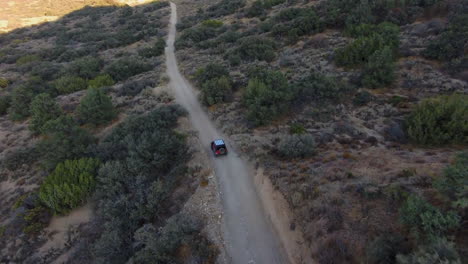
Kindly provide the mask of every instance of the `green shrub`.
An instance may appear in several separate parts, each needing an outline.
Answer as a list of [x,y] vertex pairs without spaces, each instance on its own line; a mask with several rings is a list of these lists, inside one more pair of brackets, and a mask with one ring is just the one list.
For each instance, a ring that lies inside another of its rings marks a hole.
[[42,61],[38,62],[35,62],[32,67],[30,73],[33,76],[37,76],[43,80],[46,81],[50,81],[56,79],[62,74],[61,69],[62,71],[62,67],[60,64],[47,61]]
[[297,100],[303,103],[305,102],[323,100],[337,100],[345,96],[348,91],[350,91],[350,87],[344,83],[337,80],[333,77],[326,76],[313,72],[307,76],[296,83],[295,86]]
[[200,23],[204,26],[216,28],[221,27],[223,24],[223,22],[219,20],[218,20],[208,19],[210,20],[205,20]]
[[371,242],[367,249],[367,258],[371,264],[395,264],[397,254],[399,254],[406,251],[404,238],[400,235],[396,234],[386,234],[378,237]]
[[4,78],[0,78],[0,88],[5,88],[9,85],[9,81],[8,80]]
[[62,110],[52,97],[49,94],[43,93],[36,96],[33,100],[30,107],[31,119],[29,126],[30,130],[36,133],[43,133],[43,127],[48,121],[53,120],[57,118],[63,114]]
[[222,27],[217,27],[201,25],[185,30],[177,40],[175,44],[178,49],[185,47],[188,47],[200,44],[204,41],[211,39],[217,36],[221,33]]
[[463,152],[458,155],[455,160],[454,164],[447,166],[441,176],[434,180],[433,185],[436,189],[440,191],[443,195],[449,199],[455,207],[468,208],[468,152]]
[[87,81],[84,79],[80,77],[68,75],[66,75],[58,79],[53,82],[55,88],[59,94],[68,94],[87,89]]
[[374,23],[376,19],[375,18],[372,13],[372,4],[370,4],[368,0],[360,0],[359,4],[354,8],[352,9],[347,17],[345,22],[347,27],[351,27],[354,25],[365,24],[369,24]]
[[85,203],[89,195],[93,192],[95,185],[95,176],[100,164],[99,160],[90,158],[84,158],[77,160],[68,160],[58,164],[53,172],[46,177],[40,187],[39,196],[42,202],[57,214],[64,214]]
[[114,85],[115,83],[111,76],[108,74],[102,74],[104,75],[99,75],[97,76],[93,79],[88,81],[88,88],[98,88],[110,86]]
[[275,50],[275,43],[269,39],[255,36],[244,38],[239,40],[239,47],[234,52],[239,55],[242,60],[248,61],[259,60],[263,60],[269,62],[273,61],[276,57]]
[[207,14],[206,13],[207,17],[219,17],[229,15],[234,13],[239,9],[245,6],[246,2],[245,0],[222,0],[219,2],[211,6],[206,10]]
[[365,87],[374,88],[378,88],[390,85],[394,82],[395,78],[395,66],[393,52],[389,46],[385,46],[384,48],[376,51],[370,56],[368,61],[364,68],[362,79],[362,83]]
[[222,77],[211,79],[202,84],[201,91],[201,96],[203,103],[210,106],[219,103],[226,102],[232,93],[232,87],[230,79],[226,76],[222,76]]
[[164,52],[166,45],[165,40],[161,38],[162,39],[158,39],[153,46],[149,47],[141,48],[143,49],[138,50],[138,54],[143,57],[147,58],[156,57],[161,55],[165,53]]
[[396,262],[398,264],[422,264],[437,263],[456,264],[460,264],[462,263],[458,253],[456,250],[454,243],[448,241],[444,238],[439,238],[434,241],[428,245],[422,245],[417,248],[414,252],[408,255],[397,255]]
[[117,114],[115,109],[109,96],[106,95],[102,89],[94,88],[89,88],[86,95],[82,99],[77,109],[77,115],[79,119],[85,123],[91,124],[95,126],[102,125],[107,123],[115,118]]
[[346,30],[347,34],[355,38],[364,37],[369,37],[374,34],[378,34],[382,38],[385,45],[391,47],[393,52],[395,52],[399,46],[399,36],[400,28],[396,25],[388,22],[384,22],[377,25],[369,24],[361,24],[351,27]]
[[[133,253],[134,239],[141,239],[139,232],[135,233],[144,223],[155,222],[163,223],[169,209],[179,206],[171,196],[186,173],[185,164],[189,156],[188,150],[184,138],[173,131],[179,116],[183,113],[179,107],[171,106],[156,109],[145,115],[133,116],[128,118],[117,126],[99,145],[97,154],[107,161],[99,170],[95,195],[96,207],[96,216],[103,220],[100,225],[103,231],[93,246],[93,252],[96,260],[105,263],[126,263]],[[164,241],[165,246],[177,242],[175,239],[171,241]],[[158,235],[151,238],[158,239],[164,236]],[[162,254],[167,252],[157,250]],[[152,255],[153,261],[157,255]]]
[[50,219],[50,214],[49,210],[40,204],[36,204],[35,207],[27,210],[26,211],[23,217],[23,218],[26,222],[24,228],[23,226],[23,231],[25,234],[32,235],[36,235],[42,231],[45,227],[47,227],[49,219]]
[[289,131],[292,134],[303,134],[307,132],[303,125],[298,123],[295,123],[291,125]]
[[154,80],[150,79],[145,79],[141,80],[136,80],[125,83],[118,92],[118,96],[135,96],[139,94],[143,89],[148,88],[153,88],[156,86],[156,82]]
[[22,148],[18,148],[13,151],[6,152],[4,157],[1,161],[1,165],[5,168],[11,171],[14,171],[19,169],[24,165],[31,165],[35,163],[39,157],[39,153],[35,147],[24,147]]
[[265,70],[267,71],[260,71],[252,74],[247,87],[243,96],[243,102],[247,109],[247,118],[257,126],[266,124],[285,112],[288,108],[294,96],[294,94],[282,72]]
[[28,64],[35,61],[39,61],[41,59],[38,55],[32,54],[28,55],[25,55],[21,57],[16,60],[16,63],[18,66]]
[[361,91],[363,92],[358,92],[355,96],[353,100],[353,104],[357,106],[362,106],[367,104],[373,100],[374,98],[372,94],[366,91]]
[[418,237],[422,236],[431,240],[444,234],[448,230],[456,228],[459,226],[460,217],[453,210],[446,213],[441,212],[439,209],[433,206],[422,198],[415,195],[410,195],[400,209],[400,221],[412,231],[412,233]]
[[316,13],[315,8],[290,8],[288,9],[284,9],[275,16],[264,23],[260,25],[261,29],[265,32],[270,31],[272,35],[278,37],[283,38],[287,38],[289,42],[294,43],[300,36],[318,33],[323,31],[324,27],[323,21]]
[[337,65],[341,66],[350,67],[362,65],[368,62],[369,57],[377,51],[382,49],[386,44],[383,39],[379,34],[372,34],[371,36],[365,37],[360,37],[345,47],[336,50],[335,58]]
[[406,127],[408,136],[416,143],[427,145],[437,145],[457,143],[468,144],[468,121],[466,117],[468,114],[468,95],[455,94],[450,96],[440,96],[425,100],[418,105],[406,119]]
[[108,74],[110,74],[113,79],[117,81],[122,81],[127,79],[133,76],[141,73],[146,72],[152,69],[151,65],[141,61],[134,57],[126,57],[128,58],[123,58],[116,61],[110,65],[106,70]]
[[98,57],[92,56],[86,56],[81,58],[80,58],[72,62],[68,70],[66,71],[71,75],[75,75],[84,79],[91,79],[97,76],[99,73],[103,65],[103,61]]
[[281,4],[285,2],[285,0],[255,0],[257,1],[253,2],[251,6],[247,9],[246,14],[249,17],[254,17],[267,14],[266,13],[266,11],[274,6]]
[[11,102],[10,106],[8,110],[9,116],[12,120],[18,121],[19,120],[23,120],[30,115],[30,104],[34,96],[34,92],[28,87],[23,85],[24,86],[19,86],[14,88],[11,94]]
[[0,96],[0,116],[2,116],[6,114],[11,104],[11,97],[7,95],[4,95]]
[[75,159],[86,155],[89,151],[88,147],[94,142],[94,138],[85,130],[79,127],[72,117],[63,115],[56,119],[48,121],[43,128],[44,133],[47,135],[39,144],[39,149],[44,157],[44,165],[48,168],[54,168],[59,163],[69,159]]
[[159,230],[152,225],[146,225],[136,231],[136,240],[145,246],[135,254],[133,259],[135,263],[177,263],[177,253],[181,246],[188,247],[192,256],[200,261],[200,263],[214,263],[215,259],[217,255],[217,251],[208,240],[200,235],[202,225],[191,217],[187,215],[177,214],[167,220],[166,224]]
[[464,14],[465,15],[459,15],[453,18],[450,22],[449,26],[446,31],[441,34],[435,40],[431,41],[426,50],[422,53],[428,58],[446,61],[455,59],[460,58],[464,56],[464,47],[468,40],[468,15]]
[[313,155],[316,153],[315,148],[315,141],[313,136],[309,134],[294,134],[287,137],[281,141],[278,147],[278,152],[280,156],[287,158],[305,158]]
[[203,68],[199,68],[194,75],[194,77],[198,84],[201,85],[206,82],[213,79],[219,78],[223,76],[229,76],[229,72],[227,68],[223,65],[222,65],[215,63],[209,63]]

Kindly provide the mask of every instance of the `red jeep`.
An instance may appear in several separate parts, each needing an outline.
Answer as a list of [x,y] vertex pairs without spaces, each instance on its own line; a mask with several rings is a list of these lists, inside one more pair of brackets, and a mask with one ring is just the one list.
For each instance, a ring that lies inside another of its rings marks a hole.
[[214,155],[216,156],[223,155],[227,155],[227,148],[224,141],[222,139],[218,139],[211,142],[211,150],[212,150]]

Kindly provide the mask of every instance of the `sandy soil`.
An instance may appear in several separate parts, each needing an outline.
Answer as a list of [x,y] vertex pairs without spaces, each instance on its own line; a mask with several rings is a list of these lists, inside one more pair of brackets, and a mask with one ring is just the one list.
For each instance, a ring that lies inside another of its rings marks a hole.
[[57,249],[65,247],[66,242],[67,233],[70,227],[76,227],[82,224],[89,222],[92,212],[92,207],[88,204],[84,206],[76,209],[71,212],[65,216],[54,216],[51,221],[49,225],[45,230],[47,234],[49,234],[50,238],[38,251],[39,254],[42,254],[53,248],[57,248]]
[[[266,263],[270,264],[281,263],[287,263],[282,245],[270,221],[267,217],[261,202],[254,187],[253,176],[249,171],[249,166],[237,153],[235,149],[228,142],[229,155],[212,160],[219,183],[224,213],[224,236],[229,262],[236,263]],[[190,120],[193,126],[199,133],[199,138],[206,151],[209,152],[209,145],[212,140],[218,138],[225,138],[215,127],[201,107],[192,87],[179,71],[174,51],[177,18],[176,5],[171,2],[171,20],[166,52],[167,73],[171,80],[170,86],[175,94],[176,101],[188,110]]]
[[284,197],[279,191],[275,189],[268,176],[264,175],[264,171],[263,168],[258,168],[255,174],[255,183],[262,202],[265,208],[269,218],[272,222],[275,229],[278,233],[282,243],[285,248],[289,262],[293,264],[310,264],[315,263],[312,259],[310,249],[309,249],[301,231],[299,227],[291,228],[291,225],[296,225],[295,220],[291,217],[293,214],[289,207],[288,203]]

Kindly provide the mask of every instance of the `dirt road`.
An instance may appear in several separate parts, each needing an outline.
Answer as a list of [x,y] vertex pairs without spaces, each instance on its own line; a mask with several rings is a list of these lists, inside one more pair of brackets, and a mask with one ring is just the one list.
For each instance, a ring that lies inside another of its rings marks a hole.
[[[216,175],[218,177],[223,205],[225,224],[225,241],[227,248],[227,253],[232,263],[245,264],[249,263],[264,264],[286,263],[281,244],[265,214],[253,184],[253,175],[249,174],[249,167],[228,144],[229,155],[212,160]],[[170,78],[170,85],[176,96],[176,101],[187,109],[193,126],[199,133],[200,140],[209,152],[209,143],[215,138],[225,138],[215,127],[201,107],[192,87],[179,71],[174,51],[174,44],[176,32],[177,13],[175,4],[171,2],[171,13],[170,28],[166,50],[167,73]]]

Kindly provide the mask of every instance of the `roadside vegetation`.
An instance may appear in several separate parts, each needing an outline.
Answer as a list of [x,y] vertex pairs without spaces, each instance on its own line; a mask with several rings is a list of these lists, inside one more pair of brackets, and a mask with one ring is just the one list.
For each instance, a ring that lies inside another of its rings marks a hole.
[[[214,263],[219,252],[203,233],[204,223],[195,216],[182,213],[182,208],[196,187],[186,165],[192,156],[183,133],[175,131],[178,119],[186,113],[166,94],[153,94],[153,88],[160,85],[167,24],[169,12],[168,2],[155,1],[138,7],[120,6],[87,7],[64,16],[57,21],[0,35],[0,121],[12,139],[0,149],[0,181],[19,182],[18,186],[35,186],[30,189],[11,190],[11,197],[2,202],[3,210],[0,244],[10,259],[12,251],[16,262],[52,262],[66,250],[74,247],[70,261],[78,263],[128,263],[180,263],[179,252],[184,249],[192,252],[186,258],[205,263]],[[51,249],[55,253],[44,255],[39,261],[33,253],[44,244],[37,241],[45,237],[52,216],[62,217],[93,204],[93,215],[92,221],[67,232],[67,244],[61,249]],[[212,93],[214,85],[223,84],[230,90],[230,84],[226,76],[207,86],[207,102],[229,99]],[[218,27],[215,19],[204,22],[207,27]],[[19,236],[22,243],[8,243]],[[8,129],[18,131],[18,136],[12,135]],[[25,43],[32,48],[21,46]]]

